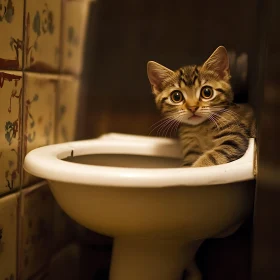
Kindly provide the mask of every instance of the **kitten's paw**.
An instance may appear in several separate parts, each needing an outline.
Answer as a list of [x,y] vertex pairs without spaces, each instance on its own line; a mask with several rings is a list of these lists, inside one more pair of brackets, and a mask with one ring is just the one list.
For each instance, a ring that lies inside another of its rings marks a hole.
[[209,163],[202,160],[198,160],[192,164],[191,167],[202,167],[209,166]]

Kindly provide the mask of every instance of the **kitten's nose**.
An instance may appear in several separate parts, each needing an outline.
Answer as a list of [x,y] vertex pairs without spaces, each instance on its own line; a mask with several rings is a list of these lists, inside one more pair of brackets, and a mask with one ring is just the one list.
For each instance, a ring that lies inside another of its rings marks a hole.
[[189,106],[188,109],[189,110],[193,113],[195,113],[197,111],[198,107],[194,106]]

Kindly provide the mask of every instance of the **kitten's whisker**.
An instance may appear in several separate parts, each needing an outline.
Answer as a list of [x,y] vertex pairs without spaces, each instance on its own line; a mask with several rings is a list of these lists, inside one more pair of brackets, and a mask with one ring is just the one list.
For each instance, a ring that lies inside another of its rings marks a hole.
[[188,112],[183,111],[178,113],[177,112],[176,117],[178,116],[182,116],[188,114]]
[[167,125],[163,131],[162,133],[162,137],[166,137],[169,129],[170,127],[170,125],[171,127],[173,122],[174,122],[173,118]]
[[[172,132],[174,128],[174,127],[177,123],[177,120],[174,120],[174,121],[171,125],[168,130],[170,129],[169,133],[169,137],[172,137]],[[167,137],[168,132],[166,135]]]
[[210,114],[209,118],[213,123],[214,121],[214,123],[216,126],[219,131],[220,129],[220,128],[216,121],[215,122],[215,118],[211,115]]
[[241,115],[229,109],[226,109],[224,112],[236,117],[238,120],[239,120],[241,116],[239,116]]
[[161,136],[161,133],[165,131],[166,127],[168,127],[168,126],[173,119],[171,118],[169,118],[164,124],[164,125],[159,128],[157,134],[159,136]]
[[176,126],[174,133],[177,133],[179,127],[181,122],[182,121],[184,116],[181,116],[179,120],[177,125]]
[[210,111],[220,113],[224,111],[226,109],[222,108],[218,108],[220,109],[214,108],[210,108]]
[[211,118],[212,116],[219,125],[220,122],[223,126],[224,125],[228,123],[228,120],[219,114],[212,112]]
[[222,120],[222,119],[215,115],[212,115],[212,117],[217,123],[219,127],[219,130],[221,130],[221,125],[227,124]]
[[151,125],[151,127],[149,128],[151,128],[160,123],[169,118],[170,117],[166,117],[162,119],[161,119],[155,123]]
[[184,117],[185,114],[186,116],[186,112],[184,111],[179,112],[174,118],[173,116],[173,120],[168,124],[167,125],[165,132],[166,132],[165,135],[166,138],[169,132],[170,137],[172,136],[172,132],[173,132],[175,126],[180,124],[180,121],[177,120],[181,119],[180,120]]
[[170,128],[171,128],[170,133],[170,137],[172,137],[172,133],[175,127],[179,125],[177,124],[181,124],[180,123],[179,119],[183,118],[183,116],[179,116],[181,115],[177,116],[178,117],[174,118],[174,122],[172,124]]
[[174,122],[175,122],[174,118],[170,119],[165,125],[165,127],[162,127],[159,132],[159,135],[163,137],[166,137],[170,128],[170,126],[171,128]]
[[175,121],[173,118],[171,121],[167,126],[165,130],[164,130],[162,135],[163,137],[167,137],[168,133],[170,129],[173,125]]
[[161,122],[162,122],[167,119],[172,118],[172,117],[177,115],[177,113],[173,113],[175,114],[171,114],[167,116],[166,116],[155,123],[149,128],[151,128]]
[[174,126],[177,122],[177,121],[174,117],[173,121],[167,130],[166,135],[167,136],[168,135],[168,131],[169,131],[169,135],[171,138],[173,128]]
[[213,115],[216,116],[216,120],[218,121],[219,119],[222,123],[223,124],[227,124],[228,120],[224,117],[219,114],[215,113],[212,112]]
[[158,126],[159,127],[154,128],[154,130],[157,129],[157,135],[160,135],[162,130],[164,130],[167,125],[168,127],[168,124],[173,120],[171,118],[165,121],[165,122]]
[[173,117],[171,116],[167,116],[163,118],[158,121],[152,125],[151,125],[150,129],[151,128],[160,123],[168,119],[171,119]]
[[161,136],[162,135],[163,135],[167,128],[168,131],[170,127],[170,125],[172,125],[174,118],[176,121],[176,118],[180,117],[185,115],[187,113],[183,110],[179,110],[181,111],[171,114],[170,114],[164,118],[154,124],[153,124],[151,128],[154,128],[150,131],[149,135],[155,130],[157,129],[157,135]]
[[229,117],[232,118],[233,118],[233,119],[235,123],[239,123],[239,119],[237,115],[232,114],[232,112],[224,111],[221,113],[224,114]]
[[167,123],[170,122],[168,121],[172,119],[169,117],[165,119],[163,119],[158,123],[157,124],[150,132],[149,135],[155,130],[158,129],[163,126]]
[[176,133],[179,125],[180,124],[182,119],[183,119],[183,116],[179,116],[177,117],[176,118],[176,122],[174,124],[172,129],[170,133],[170,138],[172,135],[173,130],[175,134]]
[[229,108],[225,108],[226,110],[231,112],[237,115],[238,116],[240,116],[240,114],[238,114],[238,113],[234,111]]
[[214,110],[213,109],[210,111],[214,112],[223,118],[227,121],[229,121],[221,115],[225,114],[234,118],[234,120],[238,120],[234,114],[230,115],[229,111],[233,113],[234,113],[234,112],[226,108],[222,109],[224,110],[218,110],[220,111]]
[[233,114],[231,115],[234,115],[238,118],[240,118],[240,115],[229,108],[225,108],[221,111],[224,112],[228,112]]

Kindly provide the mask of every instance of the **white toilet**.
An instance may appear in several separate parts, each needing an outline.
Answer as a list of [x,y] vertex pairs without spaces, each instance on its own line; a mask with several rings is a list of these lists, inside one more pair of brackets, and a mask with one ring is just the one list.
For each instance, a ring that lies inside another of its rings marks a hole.
[[224,165],[196,168],[181,168],[180,145],[176,140],[160,138],[117,134],[106,134],[98,139],[72,142],[41,147],[30,152],[25,158],[24,167],[26,171],[34,175],[48,180],[54,197],[67,214],[83,226],[102,234],[114,237],[114,244],[110,275],[110,280],[182,280],[184,270],[188,270],[188,279],[199,280],[201,276],[194,262],[195,253],[202,242],[209,237],[224,237],[233,233],[252,212],[254,197],[254,139],[250,139],[250,145],[245,155],[238,160]]

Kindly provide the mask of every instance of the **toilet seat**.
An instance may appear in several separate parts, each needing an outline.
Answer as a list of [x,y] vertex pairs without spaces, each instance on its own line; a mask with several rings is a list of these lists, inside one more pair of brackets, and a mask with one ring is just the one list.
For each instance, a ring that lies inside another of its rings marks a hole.
[[155,156],[164,156],[174,158],[181,158],[179,143],[177,140],[154,137],[148,137],[118,134],[114,133],[112,134],[106,134],[101,137],[96,139],[71,142],[41,147],[32,151],[26,156],[24,164],[24,169],[28,172],[45,179],[81,184],[90,185],[110,186],[110,187],[122,185],[124,187],[144,187],[151,188],[162,187],[181,186],[183,181],[188,186],[215,185],[250,180],[254,179],[254,139],[250,139],[248,148],[244,156],[237,160],[229,163],[210,167],[190,168],[181,167],[177,168],[134,168],[110,167],[81,164],[61,160],[71,156],[76,156],[92,154],[125,154]]

